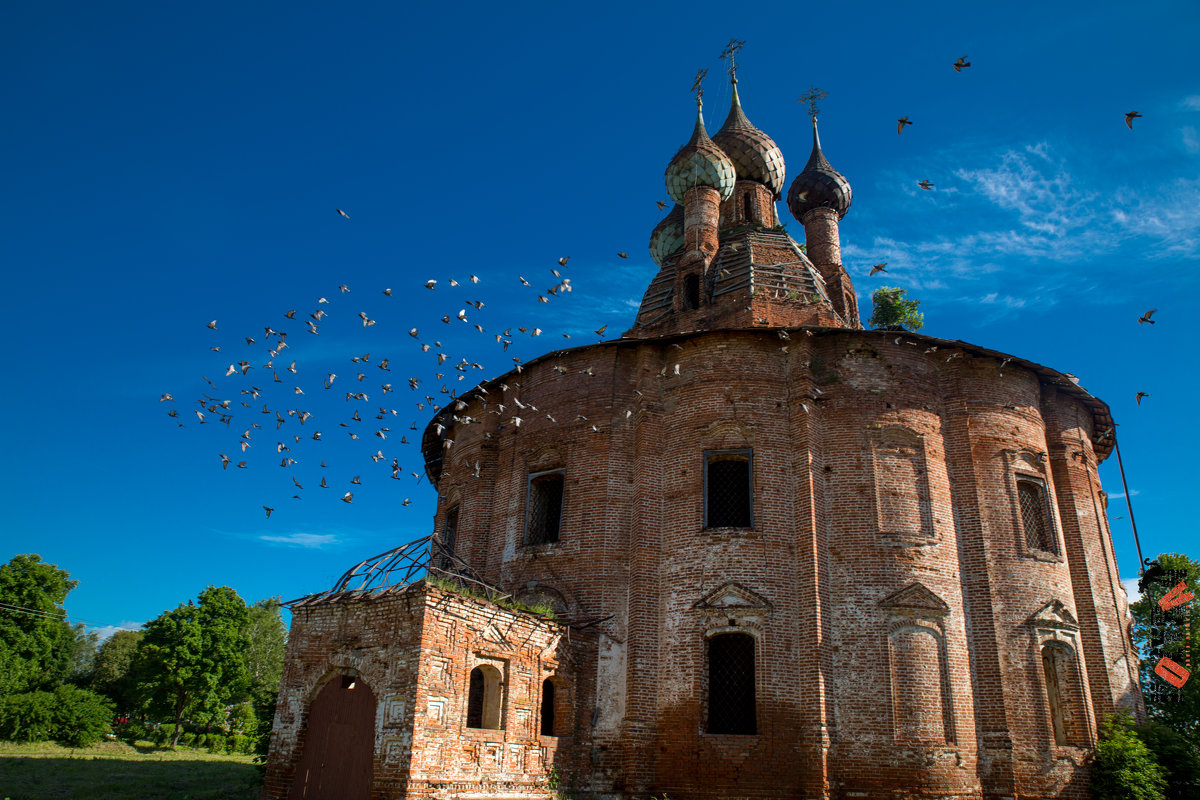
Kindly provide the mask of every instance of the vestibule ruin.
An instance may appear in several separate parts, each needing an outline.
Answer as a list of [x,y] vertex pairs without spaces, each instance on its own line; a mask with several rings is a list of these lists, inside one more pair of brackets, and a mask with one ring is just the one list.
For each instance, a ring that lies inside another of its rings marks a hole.
[[[853,284],[840,258],[839,227],[851,204],[851,185],[825,158],[813,117],[811,156],[785,193],[787,207],[804,228],[804,249],[780,226],[775,209],[785,190],[782,152],[744,115],[735,82],[731,110],[711,139],[698,108],[692,137],[668,164],[665,184],[676,205],[650,235],[650,254],[657,266],[631,328],[619,339],[547,354],[458,398],[431,421],[421,444],[439,505],[430,540],[363,562],[333,589],[296,601],[263,798],[548,798],[553,780],[579,798],[769,798],[1086,798],[1087,756],[1102,716],[1123,705],[1142,713],[1134,651],[1097,469],[1113,447],[1110,410],[1065,373],[976,345],[910,333],[863,330]],[[499,407],[540,409],[517,426]]]

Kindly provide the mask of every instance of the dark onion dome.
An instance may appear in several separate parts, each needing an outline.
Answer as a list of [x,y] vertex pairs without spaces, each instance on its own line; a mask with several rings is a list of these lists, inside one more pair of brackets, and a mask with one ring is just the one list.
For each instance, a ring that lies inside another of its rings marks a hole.
[[665,173],[665,181],[668,194],[677,204],[683,204],[686,191],[699,186],[707,186],[719,192],[721,202],[727,200],[732,194],[736,179],[736,172],[731,159],[707,136],[702,115],[702,104],[698,102],[696,125],[692,136],[688,143],[680,149],[672,159]]
[[802,223],[804,214],[813,208],[826,207],[837,211],[839,220],[845,216],[851,204],[852,190],[847,179],[830,165],[821,150],[815,117],[813,123],[813,149],[809,161],[790,186],[787,197],[787,204],[794,217]]
[[735,78],[733,83],[731,107],[728,117],[720,130],[712,137],[712,141],[726,153],[734,164],[738,179],[758,182],[768,187],[776,199],[780,198],[785,184],[785,163],[780,149],[768,135],[750,123],[741,106]]
[[649,245],[651,256],[654,262],[661,267],[666,257],[680,249],[684,242],[684,210],[682,205],[676,204],[669,213],[654,229],[651,235]]

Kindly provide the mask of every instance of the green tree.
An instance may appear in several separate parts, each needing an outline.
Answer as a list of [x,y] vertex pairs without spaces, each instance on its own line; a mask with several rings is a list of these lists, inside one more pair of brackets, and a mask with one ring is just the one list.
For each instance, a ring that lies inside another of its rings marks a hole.
[[44,563],[37,554],[15,555],[8,563],[0,567],[0,696],[58,686],[69,673],[75,637],[71,627],[66,621],[65,597],[79,583],[70,579],[68,573],[55,565]]
[[1135,728],[1139,737],[1154,755],[1164,770],[1167,784],[1166,793],[1167,800],[1195,800],[1200,797],[1200,751],[1185,737],[1166,724],[1155,720],[1151,720]]
[[[1191,622],[1191,636],[1188,637],[1189,617],[1200,617],[1200,564],[1182,553],[1164,553],[1156,559],[1159,568],[1150,567],[1142,581],[1143,597],[1129,606],[1134,620],[1133,637],[1141,655],[1140,678],[1150,719],[1164,723],[1183,736],[1195,747],[1200,745],[1200,678],[1192,675],[1177,692],[1154,671],[1160,656],[1166,656],[1180,665],[1197,670],[1200,660],[1200,618]],[[1157,601],[1166,596],[1182,577],[1194,598],[1165,614]]]
[[246,663],[252,687],[274,692],[278,690],[283,666],[286,644],[286,629],[281,614],[282,602],[280,596],[259,601],[248,607],[247,633],[249,645],[246,651]]
[[227,705],[246,696],[250,683],[244,655],[249,643],[246,631],[248,615],[245,603],[232,588],[208,586],[199,596],[195,605],[190,601],[162,614],[144,626],[144,637],[138,649],[134,664],[139,698],[149,714],[175,724],[171,745],[177,745],[184,717],[201,724],[224,723]]
[[923,315],[919,310],[920,301],[907,299],[905,289],[884,286],[878,289],[872,294],[873,310],[869,323],[872,328],[885,329],[901,327],[915,332],[923,327]]
[[72,626],[73,639],[70,654],[70,660],[67,678],[77,686],[85,686],[90,682],[97,656],[99,633],[88,633],[83,622]]
[[1134,730],[1132,720],[1126,709],[1107,717],[1101,725],[1101,733],[1092,758],[1091,786],[1095,800],[1165,800],[1165,774],[1154,755]]
[[132,670],[133,661],[139,644],[144,637],[141,631],[120,630],[116,632],[99,647],[92,677],[92,688],[112,700],[119,711],[127,712],[133,710],[136,704],[133,691],[134,685]]

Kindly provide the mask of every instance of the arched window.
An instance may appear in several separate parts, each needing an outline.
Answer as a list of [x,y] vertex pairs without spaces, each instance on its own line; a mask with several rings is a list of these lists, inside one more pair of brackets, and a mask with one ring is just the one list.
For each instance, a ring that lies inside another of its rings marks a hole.
[[552,679],[548,678],[543,681],[542,690],[540,736],[555,736],[555,687]]
[[492,666],[480,665],[471,670],[469,682],[466,726],[471,728],[494,729],[501,729],[501,677],[499,671]]
[[1019,478],[1016,483],[1022,523],[1027,547],[1058,555],[1057,540],[1051,523],[1045,488],[1040,481],[1030,478]]
[[707,733],[753,735],[757,733],[756,717],[755,670],[755,642],[752,636],[740,632],[715,635],[708,640],[708,710]]
[[1076,674],[1074,654],[1067,647],[1051,643],[1043,646],[1041,651],[1043,672],[1045,679],[1051,726],[1055,742],[1059,745],[1086,745],[1080,706],[1081,694]]
[[700,304],[700,282],[699,275],[692,274],[685,277],[684,296],[684,308],[689,310],[698,308]]
[[563,505],[565,474],[564,470],[558,469],[530,474],[528,479],[525,541],[526,545],[538,545],[559,542]]
[[459,514],[459,505],[446,511],[440,543],[441,547],[441,555],[438,566],[443,569],[449,569],[452,565],[451,557],[454,553]]

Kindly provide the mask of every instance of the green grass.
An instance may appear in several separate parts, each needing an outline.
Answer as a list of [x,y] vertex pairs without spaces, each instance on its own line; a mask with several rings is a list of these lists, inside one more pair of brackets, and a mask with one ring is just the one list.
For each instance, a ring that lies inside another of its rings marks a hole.
[[86,748],[72,749],[49,743],[23,744],[0,742],[0,800],[64,800],[70,798],[88,800],[255,800],[261,785],[260,773],[249,755],[214,755],[205,750],[182,747],[172,750],[141,741],[135,746],[117,742],[105,742]]

